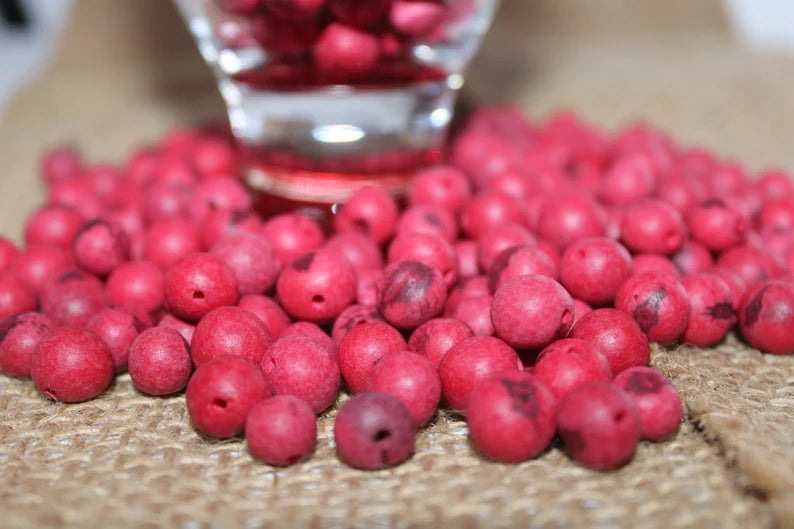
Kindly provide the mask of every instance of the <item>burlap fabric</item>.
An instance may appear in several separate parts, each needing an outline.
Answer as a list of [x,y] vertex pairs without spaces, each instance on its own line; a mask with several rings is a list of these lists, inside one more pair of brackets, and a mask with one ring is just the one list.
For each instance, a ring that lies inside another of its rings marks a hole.
[[[396,469],[367,473],[347,469],[335,459],[331,433],[333,410],[321,418],[317,452],[309,462],[280,471],[252,461],[242,441],[215,442],[200,437],[189,424],[182,397],[151,399],[136,393],[126,375],[96,401],[75,405],[52,404],[38,397],[30,384],[0,377],[0,526],[5,527],[378,527],[793,527],[794,519],[794,357],[774,357],[753,351],[732,336],[721,346],[707,352],[684,347],[654,351],[653,363],[673,378],[687,404],[687,420],[676,437],[662,444],[642,444],[631,464],[614,473],[596,473],[577,467],[554,446],[537,460],[513,467],[484,462],[470,447],[461,418],[443,414],[419,434],[415,457]],[[467,99],[515,101],[537,116],[567,106],[610,129],[639,116],[659,125],[686,142],[710,146],[755,168],[774,163],[793,170],[794,56],[756,54],[741,50],[725,30],[716,2],[622,2],[618,0],[535,2],[512,1],[505,4],[493,32],[472,70]],[[63,50],[45,78],[22,94],[0,124],[0,225],[3,233],[18,236],[22,216],[42,199],[35,175],[36,153],[52,142],[74,140],[93,159],[118,160],[138,142],[153,139],[174,124],[196,122],[222,111],[207,74],[168,3],[156,0],[123,3],[81,0]]]

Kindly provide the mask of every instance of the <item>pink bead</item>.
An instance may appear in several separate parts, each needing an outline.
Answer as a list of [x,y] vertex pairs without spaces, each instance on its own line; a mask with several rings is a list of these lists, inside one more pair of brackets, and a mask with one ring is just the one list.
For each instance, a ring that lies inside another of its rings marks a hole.
[[489,459],[504,463],[517,463],[534,458],[546,449],[551,442],[556,429],[556,400],[542,382],[528,372],[502,373],[481,383],[474,390],[466,410],[466,418],[471,438],[476,449]]
[[356,191],[334,216],[334,225],[337,232],[358,231],[373,239],[377,244],[382,244],[391,238],[398,215],[397,205],[393,198],[381,189],[373,187],[365,187]]
[[390,264],[398,261],[411,260],[416,261],[436,269],[442,276],[447,287],[452,285],[458,280],[458,261],[453,247],[445,240],[437,236],[421,233],[408,233],[396,237],[389,246],[387,259]]
[[688,325],[690,309],[687,293],[676,277],[654,272],[632,276],[623,283],[618,292],[614,304],[615,308],[630,314],[651,341],[664,345],[668,345],[676,341],[684,332]]
[[383,269],[369,269],[371,270],[360,271],[357,273],[356,296],[356,303],[367,306],[377,306],[380,296],[380,289],[384,280]]
[[169,313],[166,313],[160,320],[158,323],[158,327],[165,327],[176,331],[184,338],[187,343],[190,343],[195,332],[195,325],[180,319]]
[[419,39],[428,35],[437,29],[444,20],[447,14],[447,7],[442,3],[430,1],[395,0],[391,8],[389,18],[391,25],[401,33],[410,38]]
[[368,387],[370,377],[376,363],[384,356],[397,353],[407,349],[407,345],[401,334],[394,328],[383,322],[373,321],[354,327],[339,344],[338,355],[341,374],[351,391],[357,393],[364,391]]
[[756,183],[763,197],[767,200],[776,200],[794,196],[794,183],[791,176],[784,171],[779,169],[771,169],[763,172],[756,181]]
[[683,406],[679,395],[672,383],[662,373],[652,368],[639,366],[625,370],[614,379],[615,386],[623,390],[633,401],[639,413],[641,425],[641,438],[652,441],[661,441],[675,433],[679,429],[683,416]]
[[509,248],[521,246],[531,246],[536,243],[535,239],[523,226],[516,224],[503,224],[503,225],[492,228],[480,236],[478,240],[478,259],[479,265],[482,270],[489,270],[494,261],[501,252]]
[[163,305],[164,297],[164,283],[163,272],[155,265],[148,261],[131,261],[120,265],[111,272],[106,283],[106,290],[110,304],[130,309],[138,310],[150,313],[155,311]]
[[440,237],[450,243],[454,243],[456,239],[458,228],[454,217],[452,213],[439,207],[428,205],[416,205],[408,208],[403,211],[398,220],[396,230],[396,235],[410,234],[416,232]]
[[681,215],[685,216],[695,207],[701,198],[700,194],[695,191],[692,184],[688,179],[681,177],[668,177],[659,182],[657,190],[657,197],[675,208]]
[[471,197],[471,189],[468,179],[461,171],[451,166],[439,166],[419,171],[414,175],[409,192],[409,202],[413,205],[424,205],[440,207],[454,213],[458,212]]
[[360,233],[352,231],[335,235],[327,240],[324,247],[329,252],[340,254],[347,258],[356,271],[358,273],[364,270],[379,269],[383,267],[383,257],[379,247],[368,237]]
[[49,192],[48,205],[57,205],[73,209],[84,218],[88,219],[97,217],[101,215],[103,208],[102,200],[95,193],[92,182],[83,176],[79,176],[53,184]]
[[637,254],[632,257],[634,275],[653,272],[662,273],[676,277],[680,277],[681,273],[676,265],[668,258],[662,255],[654,254]]
[[54,277],[68,269],[72,264],[70,254],[55,246],[47,245],[36,245],[27,247],[16,256],[11,265],[10,270],[15,272],[31,286],[35,292],[40,293],[48,282]]
[[94,277],[75,270],[67,271],[52,279],[44,289],[41,295],[41,309],[53,322],[55,326],[84,328],[92,316],[107,306],[107,298],[102,283]]
[[576,325],[580,319],[594,310],[590,305],[581,300],[577,298],[573,298],[574,313],[574,317],[573,324]]
[[280,263],[271,245],[264,237],[244,232],[237,232],[225,236],[215,243],[209,253],[225,263],[233,272],[237,280],[242,295],[251,294],[257,294],[267,291],[274,286],[280,270]]
[[612,374],[616,375],[629,367],[649,365],[650,357],[650,349],[648,340],[640,327],[629,314],[619,310],[606,308],[596,310],[584,316],[571,331],[570,337],[582,339],[595,345],[607,358],[610,364]]
[[157,222],[150,226],[146,233],[146,259],[164,270],[171,266],[184,257],[200,250],[199,237],[198,231],[194,224],[184,219],[178,218],[169,218]]
[[732,305],[737,314],[739,313],[741,302],[744,295],[747,290],[747,286],[744,280],[736,273],[730,270],[721,268],[714,268],[709,271],[709,273],[718,277],[724,281],[728,286],[731,293]]
[[8,317],[0,321],[0,372],[10,376],[22,378],[30,378],[32,358],[36,347],[43,336],[52,328],[52,321],[42,313],[30,312]]
[[794,353],[794,283],[784,281],[766,280],[755,285],[748,290],[743,299],[739,312],[739,322],[742,335],[749,344],[763,351],[775,354],[789,354]]
[[462,278],[468,278],[478,275],[480,272],[477,255],[478,250],[478,246],[476,242],[471,240],[463,239],[455,243],[454,248],[456,254],[458,258],[459,268],[459,276]]
[[264,323],[270,336],[274,339],[279,338],[283,331],[290,325],[290,318],[277,302],[271,298],[263,295],[250,294],[241,297],[239,302],[238,307],[254,314]]
[[78,176],[82,171],[83,167],[80,153],[74,148],[70,146],[61,146],[52,148],[45,152],[40,161],[40,167],[41,175],[47,185],[51,185]]
[[673,262],[682,274],[692,274],[702,272],[708,270],[714,266],[714,260],[708,248],[701,244],[690,240],[684,243],[679,251],[671,257]]
[[604,470],[616,468],[626,463],[632,458],[641,435],[641,422],[639,413],[631,398],[621,390],[605,382],[594,382],[578,388],[567,395],[560,404],[558,410],[558,431],[567,452],[572,458],[586,467]]
[[126,372],[130,347],[143,328],[144,324],[132,314],[122,309],[112,308],[106,308],[93,315],[86,325],[86,329],[95,333],[105,343],[113,358],[114,369],[116,373]]
[[358,395],[346,402],[340,409],[334,424],[334,438],[338,457],[345,463],[355,468],[366,470],[375,470],[381,468],[394,466],[409,458],[414,448],[415,427],[409,412],[399,400],[382,392],[367,392]]
[[490,291],[494,292],[507,282],[519,276],[536,274],[545,276],[555,280],[558,280],[558,270],[554,263],[545,251],[537,247],[524,245],[525,246],[512,246],[499,253],[493,261],[488,271],[488,282]]
[[308,403],[314,413],[319,413],[335,402],[340,384],[340,375],[339,366],[333,352],[327,349],[322,343],[307,336],[291,335],[279,339],[270,346],[261,360],[261,369],[270,382],[276,394],[287,394],[295,396]]
[[93,332],[70,328],[54,328],[44,335],[39,342],[33,355],[31,367],[31,376],[36,387],[41,394],[51,399],[62,402],[82,402],[95,398],[108,387],[113,377],[113,361],[110,353],[102,341]]
[[514,223],[524,226],[527,222],[526,214],[521,203],[511,196],[497,193],[486,193],[475,196],[465,204],[461,212],[460,223],[461,228],[468,237],[476,239],[492,229],[507,223]]
[[608,382],[612,380],[612,373],[608,360],[594,344],[581,339],[569,338],[556,341],[543,349],[538,356],[532,371],[535,376],[545,385],[559,401],[574,389],[588,383],[596,381],[604,381]]
[[652,166],[647,156],[637,153],[617,160],[604,175],[599,192],[599,196],[606,204],[627,206],[649,197],[655,189],[656,184]]
[[791,197],[769,201],[764,204],[758,218],[758,225],[760,229],[770,229],[780,231],[791,231],[794,227],[794,204],[792,204]]
[[190,202],[190,215],[194,221],[202,222],[213,209],[248,210],[252,205],[252,199],[246,187],[235,179],[231,178],[211,178],[198,185],[193,191]]
[[736,322],[736,316],[732,304],[731,292],[726,282],[714,275],[707,273],[700,273],[682,277],[681,282],[689,298],[691,308],[689,320],[687,327],[681,338],[682,342],[702,347],[710,347],[720,342],[728,331]]
[[285,311],[294,318],[322,323],[330,321],[336,317],[346,308],[352,304],[355,296],[356,280],[354,268],[345,257],[325,250],[319,250],[307,254],[293,261],[279,276],[276,289],[278,297]]
[[[514,167],[509,167],[504,170],[494,175],[488,182],[488,189],[491,191],[506,194],[526,203],[529,209],[529,204],[537,195],[537,186],[532,177],[524,172]],[[539,213],[536,210],[532,213]]]
[[70,207],[56,205],[44,207],[38,210],[27,219],[24,230],[24,240],[27,245],[34,245],[38,244],[58,246],[64,249],[70,249],[73,239],[83,223],[83,217]]
[[633,273],[633,268],[631,256],[623,246],[613,240],[601,237],[581,240],[569,246],[563,255],[560,271],[561,282],[572,296],[576,297],[594,306],[602,306],[612,302],[620,286]]
[[642,252],[663,254],[667,255],[679,250],[684,241],[686,234],[686,227],[679,213],[671,206],[663,202],[655,201],[648,201],[628,208],[621,224],[621,237],[624,244],[634,252]]
[[188,382],[186,393],[187,408],[192,422],[196,429],[208,436],[218,438],[230,438],[243,432],[248,414],[257,403],[272,395],[272,390],[258,366],[240,357],[227,357],[215,358],[198,368]]
[[493,296],[486,294],[462,297],[448,315],[461,321],[471,328],[475,336],[493,336],[495,332],[491,312]]
[[295,397],[288,395],[281,395],[269,398],[255,405],[250,411],[245,424],[245,432],[248,449],[254,457],[270,465],[279,466],[287,466],[292,465],[306,458],[314,449],[317,436],[317,425],[315,415],[306,403]]
[[263,235],[264,224],[258,215],[248,210],[213,209],[207,216],[202,223],[200,231],[200,245],[202,249],[206,251],[213,247],[220,239],[226,236],[242,232],[257,235]]
[[763,280],[775,278],[783,271],[780,263],[763,249],[750,245],[740,245],[729,249],[721,254],[716,263],[718,267],[732,271],[737,274],[744,280],[748,287],[753,285]]
[[238,307],[220,307],[212,310],[202,317],[198,323],[191,341],[191,354],[194,364],[198,367],[217,357],[228,356],[240,356],[253,363],[258,364],[273,340],[264,323],[252,313]]
[[538,349],[546,346],[555,340],[566,337],[573,323],[573,303],[570,295],[559,283],[547,277],[538,275],[529,275],[516,278],[503,285],[494,295],[491,310],[491,317],[496,335],[511,346],[520,349]]
[[166,306],[175,316],[191,321],[196,321],[212,310],[219,307],[235,305],[240,297],[236,279],[232,271],[223,262],[208,254],[196,253],[181,259],[165,271],[165,298]]
[[135,387],[140,391],[146,394],[156,396],[168,395],[182,391],[187,385],[193,368],[188,345],[185,339],[175,329],[164,327],[155,327],[144,331],[137,337],[130,347],[129,352],[128,368]]
[[412,352],[401,352],[383,357],[374,367],[369,382],[369,391],[378,391],[386,393],[398,399],[406,406],[417,428],[422,426],[431,418],[438,406],[441,395],[441,386],[439,376],[435,368],[426,357]]
[[291,324],[285,328],[280,337],[292,336],[293,335],[307,336],[319,342],[328,350],[336,355],[337,351],[337,347],[332,338],[315,323],[303,321],[299,321]]
[[456,410],[465,410],[469,403],[472,392],[480,383],[492,377],[507,372],[521,371],[521,362],[515,351],[501,340],[491,337],[474,336],[461,341],[451,348],[443,358],[439,366],[439,372],[442,388],[442,393],[450,407]]
[[303,215],[291,213],[271,217],[264,226],[264,236],[270,243],[280,260],[283,268],[287,266],[295,259],[319,248],[323,243],[323,235],[322,228],[313,220]]
[[[193,165],[204,179],[223,180],[237,184],[233,186],[222,184],[230,193],[224,193],[227,198],[232,198],[236,205],[232,207],[229,202],[213,199],[213,204],[218,207],[246,208],[243,204],[250,203],[250,198],[244,198],[243,192],[245,188],[237,181],[238,171],[238,158],[234,151],[233,145],[227,140],[214,137],[201,137],[195,143],[192,154]],[[197,194],[201,193],[197,189]]]
[[331,335],[334,342],[339,344],[346,334],[355,327],[364,323],[371,321],[384,321],[376,306],[356,305],[351,305],[340,314],[335,321],[333,326]]
[[313,48],[313,57],[317,68],[332,79],[344,79],[348,76],[357,76],[365,74],[372,70],[376,64],[379,53],[379,43],[377,37],[369,33],[337,23],[331,23],[324,29]]
[[35,292],[22,277],[12,271],[0,272],[0,319],[36,310],[38,304],[38,300]]
[[703,203],[692,209],[688,215],[687,220],[692,239],[702,244],[713,251],[721,251],[742,243],[745,239],[748,228],[747,221],[742,213],[719,200],[714,199]]
[[578,240],[605,235],[606,231],[606,219],[603,210],[590,198],[584,195],[566,195],[554,198],[549,198],[541,210],[538,222],[538,236],[561,249],[563,249]]
[[472,330],[462,321],[452,318],[437,318],[428,321],[417,328],[411,335],[408,342],[408,349],[426,357],[437,370],[445,354],[455,345],[465,339],[473,336]]
[[185,216],[187,214],[191,198],[191,189],[182,184],[177,184],[166,182],[157,182],[148,187],[143,194],[141,201],[141,213],[144,220],[150,224],[159,220],[175,217]]
[[384,272],[384,281],[378,306],[383,317],[394,326],[401,329],[413,329],[439,314],[444,307],[447,291],[445,282],[441,274],[436,269],[414,260],[406,260],[392,263]]
[[118,228],[103,220],[95,219],[85,223],[75,235],[72,247],[76,263],[84,270],[98,276],[106,276],[117,267],[129,259],[130,255],[129,241],[125,233]]

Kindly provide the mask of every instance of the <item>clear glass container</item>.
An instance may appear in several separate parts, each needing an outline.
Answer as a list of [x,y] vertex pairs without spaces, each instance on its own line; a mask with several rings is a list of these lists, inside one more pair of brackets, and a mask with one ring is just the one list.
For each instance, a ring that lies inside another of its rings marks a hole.
[[[277,20],[264,11],[240,16],[221,10],[219,0],[175,0],[202,54],[214,74],[228,110],[231,127],[248,163],[247,181],[253,187],[275,196],[298,202],[328,204],[343,201],[355,188],[374,183],[400,195],[414,170],[440,162],[458,90],[463,86],[465,70],[490,24],[499,0],[448,0],[442,4],[443,15],[429,33],[411,38],[393,28],[394,12],[386,11],[375,25],[359,31],[378,38],[378,61],[363,71],[347,73],[322,68],[316,55],[328,26],[336,23],[327,6],[293,28],[291,19]],[[287,51],[273,49],[273,35],[307,41]]]

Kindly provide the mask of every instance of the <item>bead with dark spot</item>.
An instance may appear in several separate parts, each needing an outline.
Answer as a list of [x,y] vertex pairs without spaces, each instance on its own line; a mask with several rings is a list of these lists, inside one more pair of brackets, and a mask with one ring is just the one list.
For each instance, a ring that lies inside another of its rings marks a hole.
[[736,320],[732,305],[732,299],[730,289],[724,281],[715,275],[708,273],[701,273],[682,277],[681,282],[687,293],[690,302],[691,310],[688,324],[681,338],[682,342],[703,347],[708,347],[714,345],[720,341],[734,324]]
[[408,260],[392,263],[385,271],[379,306],[381,313],[388,322],[401,329],[413,329],[440,313],[446,300],[446,285],[442,276],[438,270],[417,261]]
[[661,273],[651,272],[632,276],[621,286],[617,293],[614,306],[630,314],[650,340],[665,345],[675,342],[685,330],[689,320],[690,305],[686,292],[676,277]]
[[683,418],[683,407],[679,394],[669,380],[661,372],[649,367],[640,366],[628,369],[619,374],[614,381],[615,386],[622,389],[633,401],[639,413],[641,425],[641,438],[652,441],[660,441],[668,437],[677,431]]
[[748,290],[742,302],[739,313],[739,323],[742,334],[749,344],[763,351],[775,354],[789,354],[794,353],[794,283],[777,280],[769,280],[761,282]]

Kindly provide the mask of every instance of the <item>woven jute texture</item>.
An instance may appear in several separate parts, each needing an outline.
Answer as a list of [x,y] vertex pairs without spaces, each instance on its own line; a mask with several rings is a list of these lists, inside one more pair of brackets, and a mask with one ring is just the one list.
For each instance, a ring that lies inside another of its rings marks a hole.
[[[486,462],[471,449],[461,418],[443,413],[419,434],[414,458],[398,468],[365,474],[345,467],[335,458],[331,432],[334,410],[321,416],[317,451],[309,461],[281,471],[252,461],[242,440],[219,442],[203,438],[190,427],[182,396],[153,399],[137,393],[126,375],[95,401],[76,405],[53,404],[38,396],[30,383],[0,377],[0,527],[364,527],[739,527],[743,529],[794,526],[794,357],[774,357],[749,349],[732,334],[719,347],[705,351],[683,347],[654,351],[653,363],[672,378],[684,397],[688,415],[677,436],[661,444],[641,444],[632,463],[614,473],[596,473],[574,465],[556,445],[534,461],[512,467]],[[506,101],[519,103],[536,117],[561,107],[571,108],[609,130],[639,117],[658,125],[686,144],[706,145],[755,169],[774,164],[794,170],[794,56],[747,52],[730,38],[716,1],[633,2],[628,0],[563,0],[539,2],[508,0],[471,71],[466,96],[469,102]],[[172,126],[199,122],[223,112],[211,80],[169,3],[159,0],[124,2],[78,0],[63,49],[45,76],[18,96],[0,124],[0,232],[18,237],[24,215],[43,199],[35,179],[37,154],[53,142],[73,141],[92,159],[118,161],[139,142],[152,140]]]

